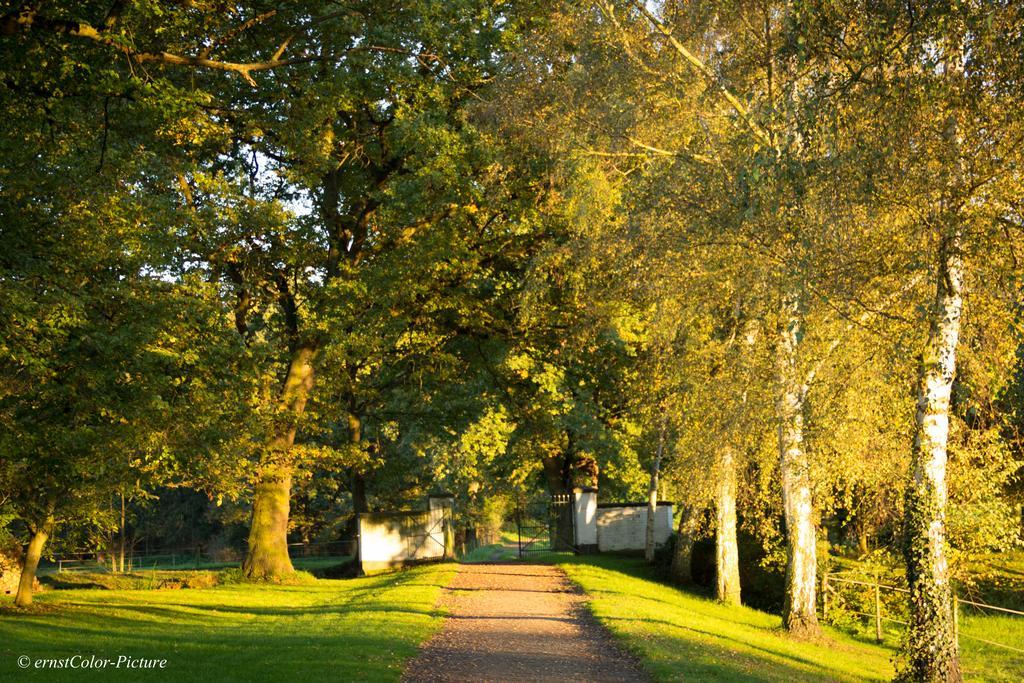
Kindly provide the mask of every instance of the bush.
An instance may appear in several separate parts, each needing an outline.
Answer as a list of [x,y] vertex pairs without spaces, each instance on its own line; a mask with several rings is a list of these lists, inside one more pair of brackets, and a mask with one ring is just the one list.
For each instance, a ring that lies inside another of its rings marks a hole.
[[50,588],[59,590],[72,589],[125,590],[162,590],[210,588],[221,583],[218,573],[207,571],[183,570],[181,571],[148,571],[119,574],[104,572],[65,572],[41,577],[42,583]]
[[[766,611],[779,612],[783,604],[784,590],[784,567],[779,567],[766,552],[756,537],[740,530],[737,537],[740,566],[740,577],[743,603]],[[693,584],[712,592],[717,581],[715,538],[705,537],[694,541],[691,557],[691,573]],[[670,569],[677,539],[675,532],[656,553],[654,567],[660,579],[672,580]]]

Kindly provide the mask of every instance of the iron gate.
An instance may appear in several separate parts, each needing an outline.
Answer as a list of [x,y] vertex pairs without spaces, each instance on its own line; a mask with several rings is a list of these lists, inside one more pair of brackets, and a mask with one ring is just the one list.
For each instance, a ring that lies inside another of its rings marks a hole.
[[516,512],[519,558],[525,558],[529,553],[550,552],[576,552],[577,548],[573,496],[569,494],[556,494],[548,500],[537,501],[522,505]]

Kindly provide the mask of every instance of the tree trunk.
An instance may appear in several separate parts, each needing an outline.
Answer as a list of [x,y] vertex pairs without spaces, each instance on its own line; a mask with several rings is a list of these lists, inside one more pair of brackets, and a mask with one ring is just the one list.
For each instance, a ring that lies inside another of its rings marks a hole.
[[673,581],[679,584],[689,584],[693,582],[692,569],[692,554],[694,543],[694,536],[691,528],[692,512],[688,506],[682,506],[680,510],[680,520],[678,526],[676,539],[670,571],[670,575]]
[[120,493],[120,500],[121,506],[120,527],[119,550],[119,572],[123,574],[125,571],[125,564],[126,532],[125,527],[126,521],[124,493]]
[[273,474],[265,474],[257,485],[254,500],[251,526],[248,541],[248,552],[242,567],[244,575],[251,579],[277,578],[291,574],[294,570],[288,553],[287,536],[290,502],[291,472],[284,468]]
[[557,456],[544,458],[542,461],[543,470],[550,494],[554,495],[568,492],[568,484],[566,475],[567,465],[566,461],[567,457],[564,453]]
[[778,439],[781,478],[787,537],[787,555],[786,588],[783,607],[783,624],[788,631],[799,636],[815,636],[819,631],[816,613],[816,532],[813,515],[809,461],[803,442],[803,410],[807,388],[798,375],[798,349],[802,336],[799,298],[791,297],[784,301],[782,323],[778,344],[777,368],[779,389],[777,401]]
[[[349,527],[349,536],[354,539],[358,536],[358,514],[369,512],[368,498],[366,488],[366,476],[356,465],[349,469],[349,489],[352,500],[353,513]],[[347,418],[349,430],[349,443],[358,448],[362,447],[362,419],[355,413],[354,400],[349,400],[350,405]],[[354,372],[351,379],[355,381]]]
[[868,524],[862,520],[857,524],[857,543],[859,556],[864,557],[870,553],[870,530]]
[[287,421],[282,424],[268,446],[268,453],[260,479],[255,489],[247,555],[242,566],[244,575],[251,579],[262,579],[286,576],[294,572],[287,549],[287,539],[292,473],[291,459],[288,452],[294,443],[296,432],[295,422],[302,414],[313,385],[313,362],[316,351],[315,346],[298,346],[293,355],[280,400]]
[[904,549],[910,593],[910,625],[908,643],[909,666],[913,679],[919,681],[962,681],[955,632],[945,534],[947,489],[946,474],[950,400],[956,368],[956,353],[961,324],[962,304],[963,263],[959,231],[943,237],[940,249],[936,296],[928,338],[921,358],[917,395],[915,435],[912,452],[912,478],[906,494]]
[[47,541],[54,521],[48,518],[45,523],[34,531],[22,564],[18,588],[15,600],[16,607],[26,608],[31,606],[33,599],[32,594],[33,586],[44,546]]
[[[366,491],[366,477],[357,467],[351,468],[350,489],[353,505],[353,511],[355,514],[369,512],[368,498]],[[362,441],[362,419],[354,412],[354,408],[350,408],[348,415],[349,437],[350,444],[361,449]]]
[[1021,505],[1020,512],[1020,517],[1019,540],[1024,543],[1024,505]]
[[369,512],[368,496],[366,489],[366,476],[353,468],[350,481],[353,509],[354,513],[362,513]]
[[645,558],[648,563],[653,563],[655,554],[655,527],[658,497],[659,480],[660,468],[664,450],[666,421],[663,413],[659,433],[659,438],[657,450],[651,464],[650,478],[648,494],[648,504],[645,537]]
[[719,479],[716,494],[716,564],[717,586],[716,595],[718,600],[728,604],[740,604],[741,595],[737,535],[736,502],[736,476],[735,455],[731,446],[726,446],[721,450]]

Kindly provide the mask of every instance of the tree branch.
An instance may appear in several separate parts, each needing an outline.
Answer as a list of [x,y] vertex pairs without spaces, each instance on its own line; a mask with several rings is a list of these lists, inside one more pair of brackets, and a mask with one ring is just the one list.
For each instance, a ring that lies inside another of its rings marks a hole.
[[[247,20],[221,37],[211,41],[207,47],[200,51],[199,57],[205,58],[209,56],[214,49],[227,43],[250,28],[276,15],[278,10],[270,10]],[[284,50],[281,50],[272,57],[272,61],[279,59]]]
[[690,65],[710,82],[740,117],[758,140],[769,149],[775,149],[768,134],[760,125],[755,122],[747,109],[732,92],[721,83],[714,71],[676,39],[670,29],[648,9],[644,2],[637,0],[631,0],[634,6],[669,43],[677,53],[681,55]]
[[[286,40],[275,52],[273,58],[267,61],[247,62],[233,62],[211,59],[206,56],[211,48],[206,49],[196,56],[177,54],[165,51],[138,51],[121,41],[123,36],[108,33],[85,22],[48,18],[38,15],[36,7],[30,7],[0,16],[0,34],[11,35],[20,30],[37,30],[89,40],[120,51],[137,64],[154,63],[212,69],[239,74],[252,86],[256,86],[252,73],[291,65],[322,61],[330,58],[320,55],[313,55],[284,59],[279,58],[291,39]],[[345,54],[362,51],[397,53],[412,56],[422,63],[426,60],[440,62],[441,58],[436,54],[424,52],[415,52],[399,47],[369,45],[352,47]]]
[[833,338],[827,350],[807,373],[803,383],[803,399],[805,399],[818,373],[832,355],[846,339],[846,335],[855,327],[864,325],[875,315],[881,315],[888,306],[892,305],[903,295],[915,287],[923,277],[921,273],[913,277],[901,288],[895,292],[876,308],[867,308],[857,319],[849,319],[840,334]]

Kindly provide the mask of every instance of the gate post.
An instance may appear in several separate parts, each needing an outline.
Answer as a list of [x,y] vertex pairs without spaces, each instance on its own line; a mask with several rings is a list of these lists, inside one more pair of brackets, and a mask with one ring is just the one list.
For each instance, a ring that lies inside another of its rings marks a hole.
[[428,496],[428,510],[442,509],[444,522],[443,534],[444,542],[444,559],[453,559],[455,555],[454,518],[454,506],[455,498],[453,494],[447,493],[437,493]]
[[577,553],[584,554],[597,553],[598,546],[596,518],[598,489],[590,487],[585,488],[575,488],[573,492],[573,517],[574,543]]
[[362,517],[362,513],[357,512],[355,513],[356,521],[355,525],[356,531],[356,547],[355,560],[357,571],[359,576],[364,576],[366,573],[363,567],[363,550]]

